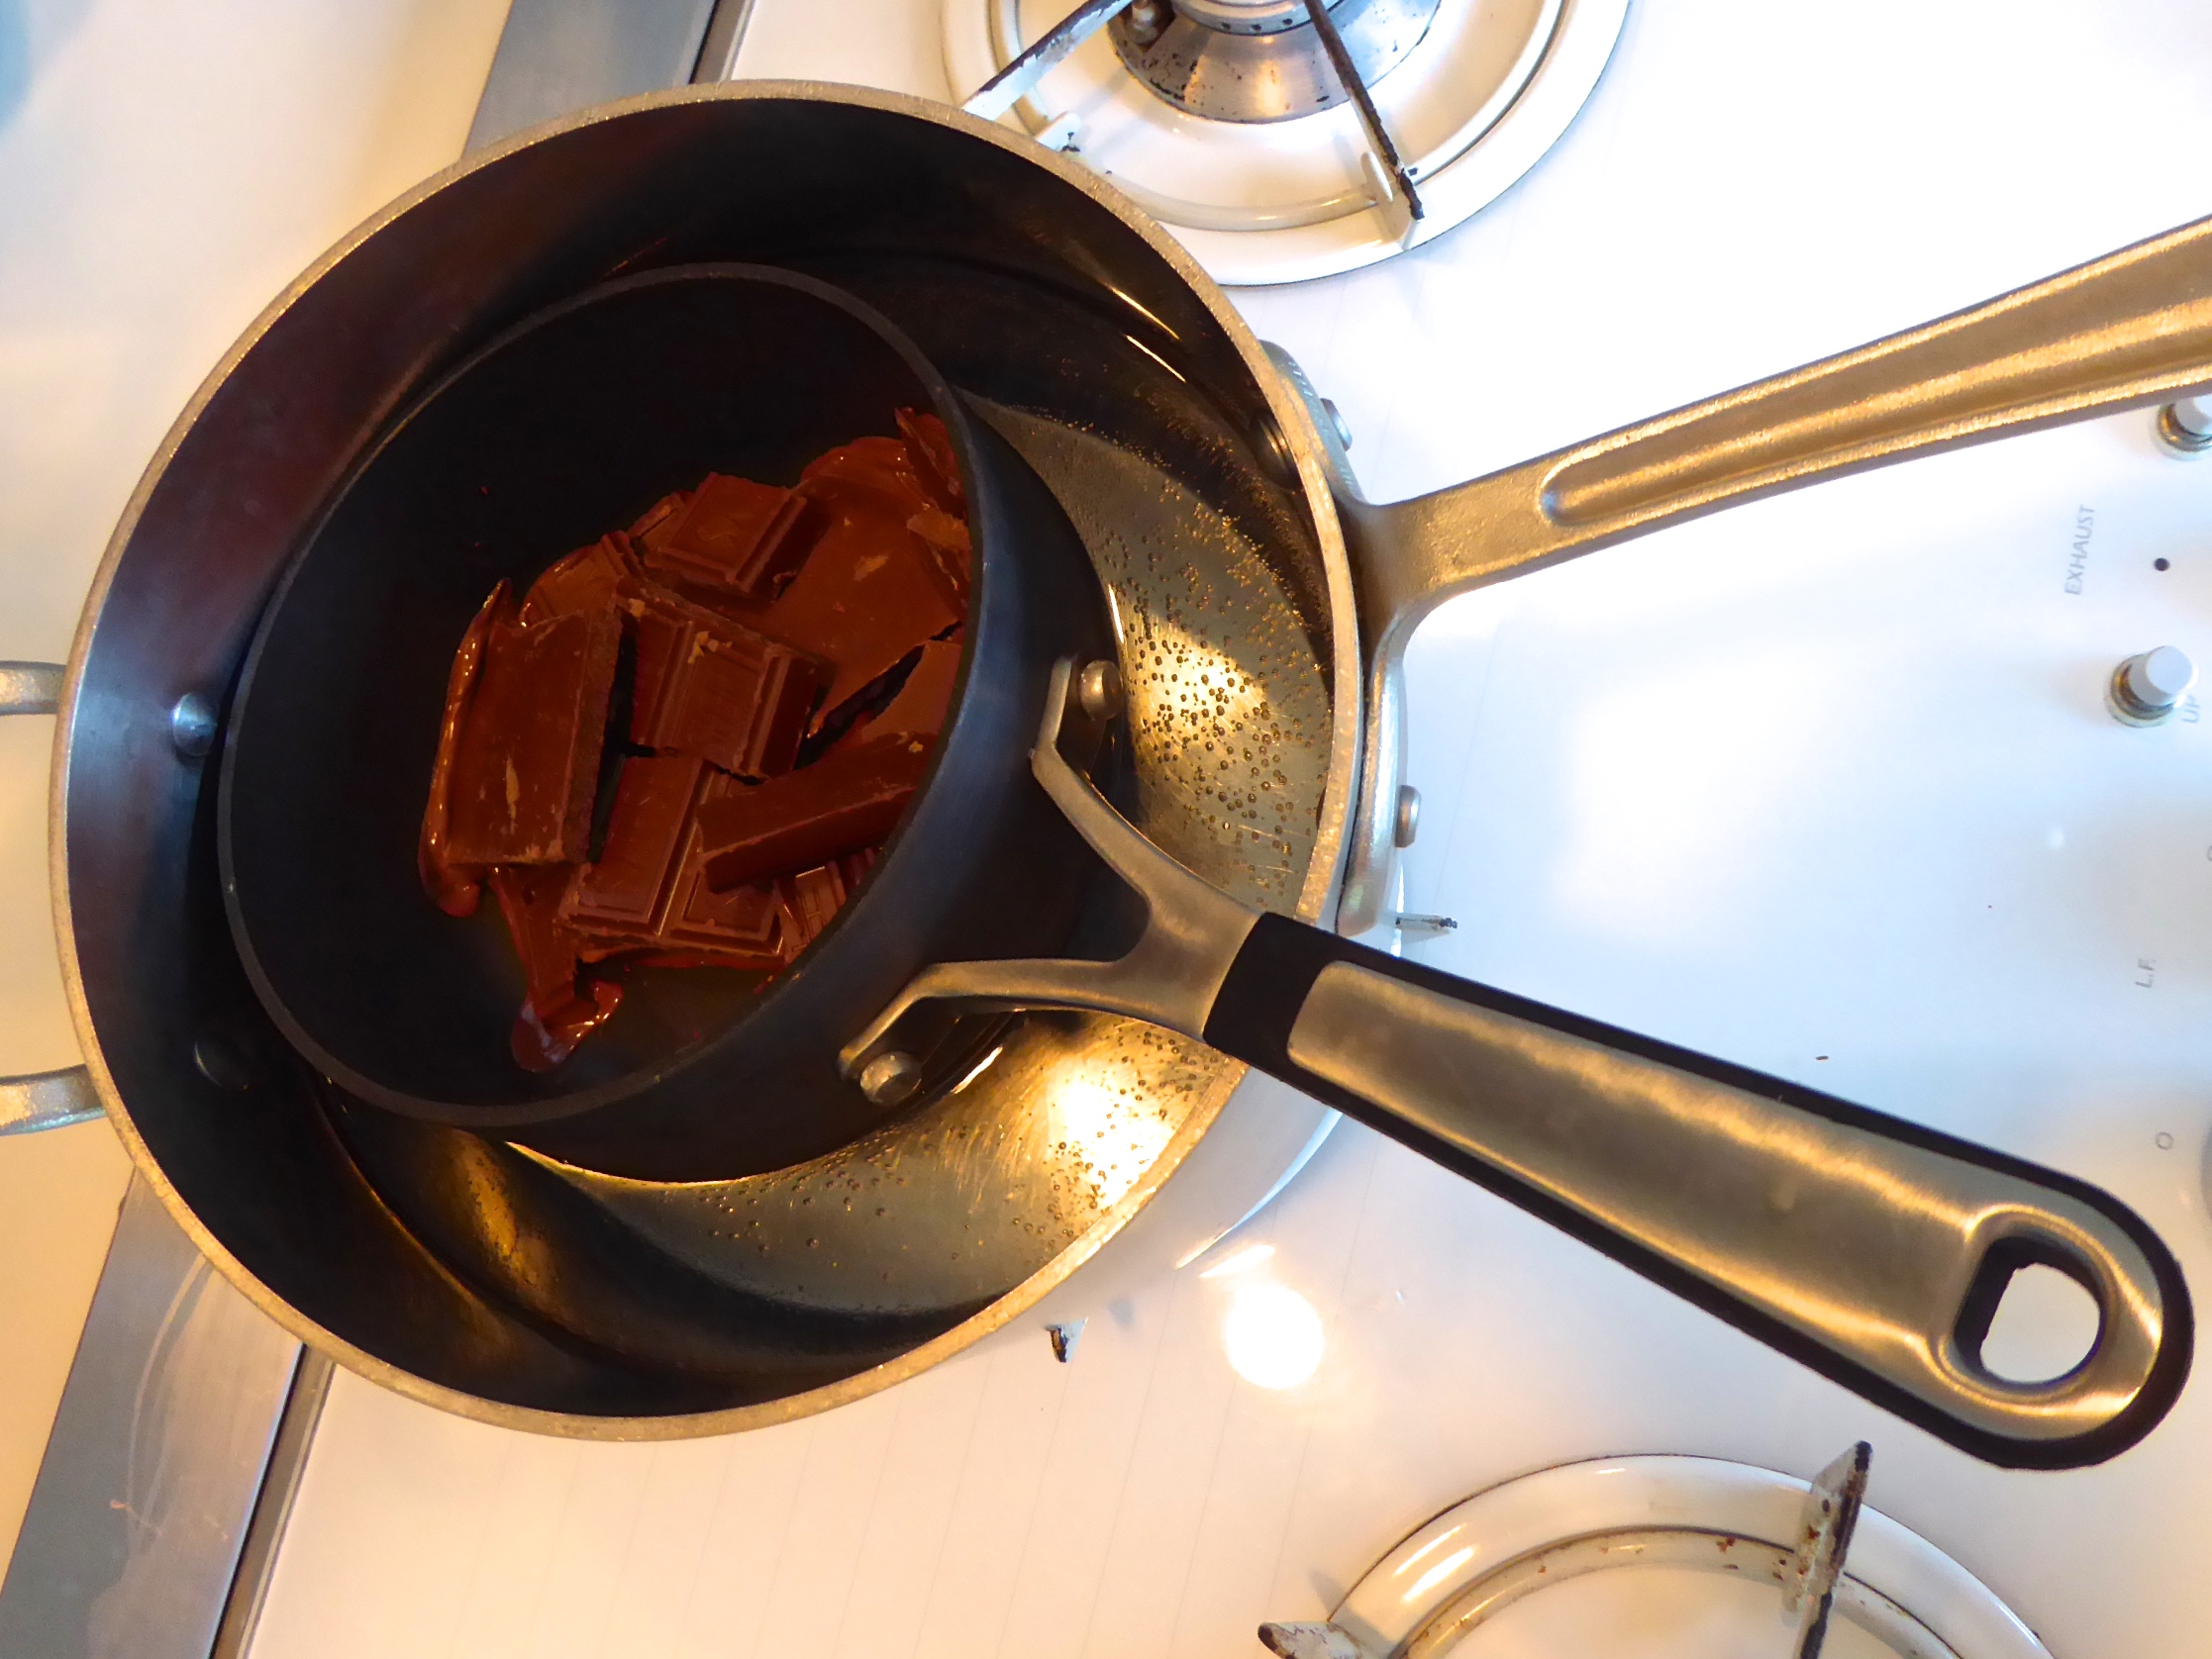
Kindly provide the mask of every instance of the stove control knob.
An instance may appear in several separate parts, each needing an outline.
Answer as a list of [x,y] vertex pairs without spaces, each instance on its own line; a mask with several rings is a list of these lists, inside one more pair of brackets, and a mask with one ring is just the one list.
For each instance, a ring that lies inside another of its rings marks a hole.
[[2168,448],[2183,455],[2197,455],[2212,449],[2212,393],[2203,393],[2179,399],[2159,410],[2156,425],[2158,436]]
[[2130,725],[2152,725],[2167,719],[2194,682],[2197,670],[2188,656],[2179,649],[2166,644],[2125,659],[2113,672],[2108,689],[2108,703],[2116,718]]

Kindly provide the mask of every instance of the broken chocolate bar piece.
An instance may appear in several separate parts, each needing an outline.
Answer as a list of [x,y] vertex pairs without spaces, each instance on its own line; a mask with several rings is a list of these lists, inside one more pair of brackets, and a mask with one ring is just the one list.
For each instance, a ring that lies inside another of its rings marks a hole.
[[893,699],[861,729],[862,739],[895,734],[932,737],[941,732],[950,709],[958,674],[963,648],[959,637],[930,641],[922,646],[919,658]]
[[919,413],[908,408],[896,411],[897,425],[915,470],[938,506],[950,516],[964,520],[966,507],[959,468],[947,428],[941,418],[931,413]]
[[763,779],[791,768],[822,679],[820,668],[805,655],[648,580],[626,584],[618,600],[633,622],[638,647],[630,736],[639,747],[700,756],[739,776]]
[[465,631],[451,667],[430,791],[418,846],[418,872],[424,888],[441,910],[457,918],[472,915],[480,903],[482,867],[459,864],[452,856],[450,827],[452,772],[462,727],[480,672],[486,643],[492,625],[509,607],[509,586],[503,581],[496,586]]
[[629,535],[633,541],[649,550],[690,499],[692,491],[676,491],[659,499],[630,527]]
[[562,557],[539,576],[524,599],[521,615],[525,626],[558,616],[581,614],[603,610],[610,604],[620,583],[638,576],[640,568],[628,537],[618,531],[596,542]]
[[874,860],[876,852],[870,847],[779,879],[774,888],[783,912],[785,960],[793,960],[817,939],[848,901]]
[[694,825],[659,932],[667,948],[704,964],[773,971],[785,962],[783,908],[772,886],[743,885],[718,894],[704,883],[704,841]]
[[629,756],[623,760],[601,859],[580,868],[559,905],[560,925],[585,937],[651,940],[656,929],[671,877],[681,851],[706,762],[694,756]]
[[821,865],[836,856],[879,843],[897,824],[925,772],[932,744],[927,738],[893,733],[836,748],[806,768],[700,804],[696,815],[705,849],[703,865],[707,887],[719,892],[790,871]]
[[496,616],[485,636],[483,657],[454,747],[449,787],[446,857],[457,866],[579,862],[587,853],[593,797],[621,637],[620,620],[610,612],[551,618],[530,626]]
[[621,1000],[621,987],[600,981],[579,989],[575,979],[578,959],[574,944],[558,924],[558,912],[571,872],[555,866],[494,868],[487,876],[525,972],[528,995],[510,1032],[510,1047],[518,1063],[532,1071],[550,1070],[566,1059],[576,1044],[613,1015]]
[[965,522],[933,506],[925,508],[910,519],[907,526],[927,546],[956,594],[964,605],[971,583],[972,549],[970,534]]
[[746,601],[771,601],[797,571],[809,552],[809,502],[789,490],[720,474],[709,474],[695,493],[653,531],[645,563],[654,575]]
[[963,595],[939,555],[907,525],[932,504],[898,441],[873,438],[832,452],[807,468],[798,491],[820,505],[826,522],[804,565],[784,594],[760,616],[761,629],[834,666],[834,674],[815,725],[924,642],[957,625],[964,615]]
[[781,910],[772,891],[753,886],[718,895],[704,888],[700,870],[700,845],[691,811],[702,792],[745,787],[710,771],[704,762],[692,756],[626,757],[602,859],[578,871],[560,906],[559,921],[585,962],[623,955],[657,965],[710,965],[770,972],[780,965]]

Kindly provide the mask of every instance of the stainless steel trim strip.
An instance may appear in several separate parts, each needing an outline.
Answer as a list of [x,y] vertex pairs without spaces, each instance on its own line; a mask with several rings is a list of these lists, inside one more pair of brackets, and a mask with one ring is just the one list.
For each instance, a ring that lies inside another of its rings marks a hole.
[[140,1177],[127,1196],[0,1596],[0,1654],[48,1659],[208,1659],[224,1614],[278,1427],[291,1392],[301,1345],[216,1274]]

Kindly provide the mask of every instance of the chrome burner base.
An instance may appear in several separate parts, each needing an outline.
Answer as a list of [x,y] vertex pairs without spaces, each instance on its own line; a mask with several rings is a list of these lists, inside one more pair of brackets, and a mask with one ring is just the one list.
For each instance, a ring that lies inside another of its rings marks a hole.
[[[1194,115],[1236,123],[1270,123],[1312,114],[1345,102],[1348,95],[1299,0],[1157,0],[1133,6],[1109,25],[1109,34],[1123,61],[1144,85],[1172,105]],[[1369,87],[1401,62],[1425,37],[1442,0],[1336,0],[1328,7],[1363,82]]]

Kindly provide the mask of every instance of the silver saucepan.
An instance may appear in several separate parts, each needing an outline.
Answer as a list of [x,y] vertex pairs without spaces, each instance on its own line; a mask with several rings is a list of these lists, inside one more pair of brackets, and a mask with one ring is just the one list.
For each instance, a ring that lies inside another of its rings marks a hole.
[[[670,265],[742,260],[821,277],[881,310],[1006,433],[1042,412],[1118,441],[1226,506],[1280,579],[1279,630],[1300,636],[1329,681],[1324,777],[1308,823],[1228,841],[1274,871],[1298,922],[1200,880],[1138,833],[1060,759],[1056,737],[1082,663],[1066,662],[1040,712],[1034,777],[1148,907],[1143,937],[1116,962],[955,962],[925,970],[887,1009],[859,1013],[841,1056],[854,1087],[895,1106],[901,1025],[925,1001],[1070,1009],[1150,1023],[1270,1070],[1499,1191],[1760,1337],[1986,1459],[2052,1467],[2108,1457],[2157,1423],[2187,1373],[2189,1301],[2169,1253],[2125,1206],[2084,1184],[1757,1074],[1367,951],[1341,937],[1373,922],[1395,836],[1399,657],[1420,617],[1453,594],[1742,499],[1957,443],[2169,397],[2212,378],[2212,226],[2195,226],[1938,324],[1433,496],[1382,507],[1361,501],[1295,366],[1266,352],[1173,242],[1093,176],[981,122],[917,101],[818,87],[754,84],[653,97],[556,125],[434,180],[333,252],[260,320],[183,416],[125,516],[93,593],[68,673],[56,765],[54,871],[66,968],[97,1093],[171,1208],[233,1277],[300,1333],[412,1393],[555,1426],[679,1433],[849,1397],[942,1356],[1036,1297],[1153,1190],[1144,1184],[1051,1262],[975,1306],[839,1308],[716,1296],[679,1273],[633,1298],[600,1286],[596,1348],[454,1241],[497,1193],[479,1136],[375,1122],[291,1052],[243,974],[219,890],[209,754],[260,607],[346,477],[424,387],[519,320],[609,279]],[[2098,1301],[2097,1344],[2066,1377],[2015,1385],[1981,1365],[1978,1342],[2010,1274],[2031,1261],[2060,1267]],[[604,1233],[548,1220],[557,1306]],[[84,1103],[84,1086],[59,1077],[25,1085],[26,1102]],[[699,1326],[736,1322],[743,1341],[688,1340]],[[1086,330],[1136,350],[1085,349]]]

